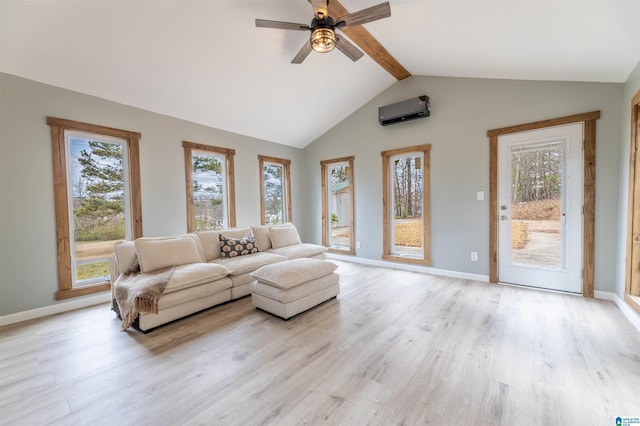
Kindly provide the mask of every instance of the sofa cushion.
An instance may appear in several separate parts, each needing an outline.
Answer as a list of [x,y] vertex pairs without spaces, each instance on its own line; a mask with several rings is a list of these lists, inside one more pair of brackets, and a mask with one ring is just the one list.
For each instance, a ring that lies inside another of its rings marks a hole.
[[240,238],[247,235],[251,232],[252,232],[252,228],[248,226],[246,227],[241,227],[235,228],[223,229],[219,231],[220,233],[221,234],[228,238]]
[[227,276],[230,271],[225,267],[221,265],[213,263],[193,263],[176,267],[173,274],[166,287],[165,293],[175,291],[215,281]]
[[260,252],[255,239],[253,233],[249,231],[249,234],[240,238],[232,238],[224,236],[222,233],[219,235],[221,255],[221,258],[230,258],[252,254]]
[[269,229],[269,233],[271,242],[273,248],[278,248],[301,243],[297,230],[293,224],[289,223],[288,224],[271,226]]
[[258,226],[253,226],[252,229],[258,246],[261,251],[265,251],[272,248],[271,241],[269,234],[270,225],[262,225]]
[[231,258],[220,258],[213,261],[224,266],[231,271],[229,275],[237,275],[249,272],[252,272],[265,265],[286,261],[286,257],[275,254],[262,252],[260,252],[250,255]]
[[276,301],[284,303],[289,303],[337,284],[339,281],[339,275],[334,272],[326,275],[303,283],[288,289],[279,288],[262,282],[258,280],[253,281],[251,285],[252,292]]
[[195,233],[198,237],[200,239],[204,254],[205,258],[208,262],[220,257],[219,231],[199,231]]
[[281,288],[290,288],[303,283],[332,273],[337,267],[335,263],[317,259],[296,259],[290,261],[264,266],[251,274],[254,278],[262,282]]
[[196,243],[197,239],[194,235],[184,235],[180,236],[163,238],[140,238],[134,241],[134,244],[140,266],[141,272],[146,273],[172,266],[177,266],[205,261],[201,256]]
[[[195,301],[205,299],[214,295],[226,292],[226,294],[230,294],[231,281],[227,278],[221,278],[214,281],[198,285],[180,288],[181,289],[166,289],[162,296],[158,302],[159,313],[171,307],[182,305],[187,305]],[[186,311],[180,317],[188,315],[193,312]],[[229,296],[223,300],[229,300]]]
[[324,246],[306,243],[302,243],[283,247],[275,249],[271,249],[267,252],[284,256],[289,259],[308,258],[321,254],[325,253],[328,249]]
[[118,273],[124,273],[137,272],[140,267],[138,263],[135,247],[133,241],[122,241],[114,244],[114,252],[116,259]]

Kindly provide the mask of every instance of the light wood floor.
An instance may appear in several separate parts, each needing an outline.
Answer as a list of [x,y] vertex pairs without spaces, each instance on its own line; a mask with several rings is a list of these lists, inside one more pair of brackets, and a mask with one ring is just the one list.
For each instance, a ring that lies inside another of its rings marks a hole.
[[615,416],[640,416],[640,335],[612,302],[339,262],[343,290],[340,297],[286,322],[253,308],[248,298],[215,308],[148,333],[120,332],[118,321],[105,305],[0,328],[0,424],[211,425],[367,424],[498,425],[615,425]]

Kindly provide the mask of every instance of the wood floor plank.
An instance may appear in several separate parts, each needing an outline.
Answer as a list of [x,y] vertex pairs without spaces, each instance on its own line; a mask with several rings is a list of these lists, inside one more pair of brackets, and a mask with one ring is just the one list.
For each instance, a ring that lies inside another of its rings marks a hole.
[[336,261],[341,278],[340,296],[286,322],[254,308],[246,297],[162,327],[146,335],[135,331],[123,331],[107,304],[0,328],[0,423],[9,425],[38,424],[116,424],[169,425],[184,424],[261,425],[333,424],[412,425],[612,424],[617,415],[640,415],[637,392],[640,387],[640,335],[612,302]]

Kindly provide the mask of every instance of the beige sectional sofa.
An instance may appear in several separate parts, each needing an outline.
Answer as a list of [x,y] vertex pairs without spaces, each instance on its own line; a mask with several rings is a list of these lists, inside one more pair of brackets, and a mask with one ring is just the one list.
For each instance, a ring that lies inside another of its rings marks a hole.
[[[141,238],[116,244],[111,263],[111,282],[115,283],[121,274],[139,270],[143,275],[174,267],[174,271],[158,302],[158,313],[140,313],[134,326],[144,332],[172,321],[222,303],[240,298],[251,294],[251,284],[254,279],[250,274],[263,266],[286,261],[290,259],[309,258],[325,259],[326,247],[313,244],[302,243],[293,224],[233,228],[213,231],[203,231],[179,236],[155,238]],[[238,239],[246,237],[249,233],[253,234],[259,251],[251,254],[222,254],[220,239]],[[114,296],[113,308],[119,316],[118,305]]]

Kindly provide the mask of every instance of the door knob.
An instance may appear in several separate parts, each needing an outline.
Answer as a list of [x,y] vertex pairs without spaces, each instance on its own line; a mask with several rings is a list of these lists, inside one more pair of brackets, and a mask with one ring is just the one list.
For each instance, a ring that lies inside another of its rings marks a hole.
[[501,221],[502,219],[503,221],[508,219],[508,216],[506,215],[502,215],[501,217]]
[[505,205],[503,205],[499,208],[504,211],[507,210],[507,206]]

